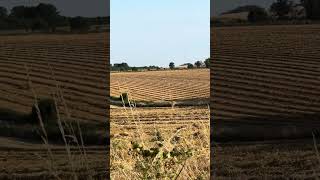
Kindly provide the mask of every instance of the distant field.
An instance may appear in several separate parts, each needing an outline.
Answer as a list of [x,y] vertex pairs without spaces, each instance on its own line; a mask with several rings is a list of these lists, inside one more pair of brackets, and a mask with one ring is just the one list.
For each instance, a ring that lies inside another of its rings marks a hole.
[[111,96],[119,97],[120,94],[126,92],[130,94],[132,99],[136,100],[153,101],[178,100],[198,98],[207,98],[210,96],[209,92],[210,84],[209,69],[201,69],[199,70],[186,70],[164,71],[133,72],[123,73],[111,73]]
[[28,78],[25,66],[29,69],[30,80],[36,93],[40,97],[49,97],[55,90],[57,84],[63,93],[67,104],[73,116],[81,120],[105,122],[106,115],[105,110],[107,108],[106,99],[108,93],[107,80],[108,67],[107,66],[109,47],[108,48],[109,37],[107,33],[101,33],[99,34],[67,35],[37,35],[15,36],[2,36],[0,40],[0,84],[1,82],[0,91],[2,95],[0,98],[0,108],[6,108],[23,112],[29,112],[34,102],[34,98],[28,85]]

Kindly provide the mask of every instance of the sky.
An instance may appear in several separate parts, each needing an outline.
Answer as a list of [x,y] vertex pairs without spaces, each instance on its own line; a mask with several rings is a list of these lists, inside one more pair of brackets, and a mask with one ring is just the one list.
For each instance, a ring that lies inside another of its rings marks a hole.
[[60,12],[61,15],[68,16],[72,17],[77,16],[93,17],[100,16],[109,16],[110,12],[109,10],[110,10],[109,6],[110,0],[0,0],[0,6],[6,7],[9,11],[12,7],[20,5],[34,6],[40,3],[49,3],[55,5]]
[[[266,8],[270,7],[270,5],[276,0],[211,0],[211,16],[216,16],[222,13],[233,9],[239,6],[248,5],[257,5]],[[299,2],[299,0],[294,0],[295,2]]]
[[172,60],[176,66],[188,62],[193,63],[198,60],[204,60],[210,56],[210,0],[157,0],[153,1],[149,0],[111,0],[111,35],[111,64],[125,62],[130,66],[145,66],[154,65],[163,67],[167,67]]

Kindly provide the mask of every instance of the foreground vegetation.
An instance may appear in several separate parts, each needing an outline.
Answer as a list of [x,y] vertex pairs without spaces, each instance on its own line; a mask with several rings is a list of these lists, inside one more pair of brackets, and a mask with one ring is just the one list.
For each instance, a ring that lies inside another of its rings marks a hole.
[[[139,108],[129,108],[128,111],[131,111],[129,117],[120,124],[112,118],[111,129],[111,149],[110,153],[111,159],[111,178],[114,179],[198,179],[209,179],[209,174],[210,170],[209,166],[210,158],[209,138],[210,130],[208,113],[202,115],[207,117],[207,121],[200,121],[195,118],[192,120],[193,115],[189,115],[191,119],[187,122],[181,118],[181,124],[166,125],[162,123],[158,124],[157,121],[151,122],[150,124],[142,123],[142,119],[139,118]],[[173,116],[178,124],[179,121],[179,109],[169,109],[162,110],[168,112],[165,114],[175,113]],[[158,118],[163,118],[160,113]],[[126,109],[122,109],[124,114]],[[131,118],[135,119],[133,122]]]
[[[35,99],[35,104],[30,114],[26,114],[22,115],[12,111],[2,111],[0,115],[2,120],[1,137],[0,156],[3,159],[0,163],[5,168],[0,171],[0,178],[18,179],[28,179],[32,178],[39,179],[90,179],[97,178],[99,179],[107,177],[107,167],[101,165],[101,161],[107,164],[106,156],[107,150],[106,146],[107,140],[106,127],[101,125],[99,126],[92,124],[86,124],[70,117],[61,119],[61,115],[58,108],[56,99],[52,100],[48,99],[42,100]],[[17,166],[17,161],[20,164]]]

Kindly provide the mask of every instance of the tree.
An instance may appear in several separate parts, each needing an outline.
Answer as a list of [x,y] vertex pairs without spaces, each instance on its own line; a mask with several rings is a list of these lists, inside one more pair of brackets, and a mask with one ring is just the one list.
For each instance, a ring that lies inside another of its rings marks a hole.
[[126,63],[115,63],[112,68],[112,70],[119,71],[128,71],[130,68],[128,64]]
[[37,30],[46,29],[49,27],[48,24],[44,19],[41,18],[37,18],[32,21],[31,30],[33,31]]
[[196,67],[199,68],[200,68],[203,63],[200,61],[196,61],[195,64]]
[[78,17],[72,18],[70,20],[70,26],[72,31],[76,30],[77,31],[88,31],[89,29],[89,24],[87,19],[79,16]]
[[253,9],[249,12],[248,17],[248,21],[253,23],[257,22],[266,21],[268,19],[268,15],[264,8],[263,8],[256,6],[257,7]]
[[272,4],[270,8],[270,11],[276,15],[278,19],[285,19],[286,15],[291,11],[293,6],[293,2],[288,0],[278,0]]
[[320,19],[320,1],[318,0],[301,0],[301,3],[304,7],[306,11],[306,14],[307,18],[313,20]]
[[3,7],[0,7],[0,19],[2,19],[6,18],[8,14],[7,13],[7,9]]
[[20,18],[24,18],[25,16],[25,7],[23,6],[16,6],[12,8],[11,11],[10,15],[11,17]]
[[59,17],[59,13],[57,9],[54,5],[50,4],[48,4],[40,3],[36,8],[37,15],[43,19],[47,22],[49,28],[54,32],[57,24],[58,24]]
[[188,69],[192,69],[194,67],[193,64],[189,63],[187,64],[188,66],[187,67]]
[[34,7],[18,6],[17,6],[11,9],[10,17],[16,19],[16,22],[19,22],[19,24],[23,24],[24,28],[25,26],[26,31],[31,28],[32,30],[39,29],[46,29],[50,28],[53,31],[55,31],[56,26],[61,19],[59,13],[54,5],[41,3],[39,5]]
[[237,13],[246,12],[254,11],[262,9],[264,9],[260,7],[255,5],[246,5],[244,6],[240,6],[236,8],[226,12],[222,13],[223,14]]
[[132,71],[137,72],[138,70],[138,68],[136,67],[132,67]]
[[204,61],[206,68],[210,68],[210,58],[209,58]]
[[3,7],[0,7],[0,29],[7,29],[8,27],[7,18],[6,20],[7,16],[7,9]]
[[175,66],[174,62],[170,62],[169,64],[169,68],[172,69],[176,68],[175,67]]
[[96,16],[96,24],[99,25],[103,25],[104,23],[104,21],[102,17],[98,16],[97,18]]

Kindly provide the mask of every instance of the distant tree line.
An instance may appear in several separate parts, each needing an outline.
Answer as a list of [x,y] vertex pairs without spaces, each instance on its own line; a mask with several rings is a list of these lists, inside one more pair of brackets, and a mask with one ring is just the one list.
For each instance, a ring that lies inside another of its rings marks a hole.
[[[235,13],[248,12],[247,22],[252,23],[257,23],[273,21],[297,20],[320,20],[320,0],[300,0],[300,3],[295,3],[290,0],[275,0],[268,9],[263,8],[255,5],[251,5],[241,6],[229,11],[222,13],[222,15],[226,14]],[[224,23],[220,20],[216,18],[212,18],[211,23],[217,25]],[[239,20],[238,23],[244,23]],[[298,13],[303,12],[303,15]],[[301,6],[304,9],[300,9]]]
[[[152,65],[152,66],[133,67],[132,67],[127,64],[128,63],[122,62],[124,63],[117,63],[111,64],[111,71],[134,71],[132,72],[139,71],[144,71],[157,70],[164,69],[160,67]],[[188,69],[199,68],[210,68],[210,60],[209,58],[204,61],[196,61],[194,64],[190,63],[186,63]],[[177,67],[175,67],[175,63],[174,62],[170,62],[169,65],[169,69],[177,69]]]
[[136,67],[132,67],[130,66],[126,63],[114,63],[116,64],[111,64],[111,71],[132,71],[136,72],[136,71],[153,70],[160,70],[161,68],[157,66],[148,66]]
[[96,17],[92,18],[80,17],[68,17],[62,16],[58,10],[54,5],[50,4],[41,3],[36,6],[16,6],[11,9],[10,12],[4,7],[0,7],[0,30],[10,30],[23,29],[28,32],[30,31],[32,32],[38,30],[43,30],[53,32],[55,32],[57,27],[70,27],[71,30],[81,30],[85,31],[89,29],[91,25],[101,25],[110,23],[109,17]]
[[[183,65],[187,66],[188,69],[199,68],[205,67],[206,68],[210,68],[210,58],[208,58],[204,61],[197,61],[193,64],[191,63],[187,63]],[[170,62],[169,64],[169,68],[172,69],[176,69],[175,64],[174,62]]]

